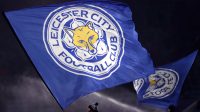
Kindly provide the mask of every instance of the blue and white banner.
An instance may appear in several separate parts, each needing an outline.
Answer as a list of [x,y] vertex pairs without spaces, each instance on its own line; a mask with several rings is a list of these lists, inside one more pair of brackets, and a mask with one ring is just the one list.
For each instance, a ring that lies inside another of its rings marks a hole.
[[66,107],[76,99],[86,94],[106,88],[109,88],[114,86],[132,81],[139,78],[146,77],[150,74],[154,73],[154,69],[152,61],[148,53],[141,45],[138,39],[134,24],[132,20],[132,15],[131,11],[127,5],[122,3],[103,1],[105,2],[89,1],[80,1],[76,2],[69,2],[61,4],[41,7],[23,9],[21,10],[6,12],[5,14],[18,37],[32,61],[47,85],[57,100],[64,109]]
[[139,103],[144,103],[166,109],[171,105],[176,106],[179,98],[180,92],[181,94],[181,89],[183,85],[185,79],[194,61],[198,51],[195,51],[189,55],[173,63],[168,64],[163,66],[158,67],[155,72],[155,74],[152,74],[147,77],[149,78],[142,78],[138,79],[133,82],[134,87],[137,93],[137,98]]

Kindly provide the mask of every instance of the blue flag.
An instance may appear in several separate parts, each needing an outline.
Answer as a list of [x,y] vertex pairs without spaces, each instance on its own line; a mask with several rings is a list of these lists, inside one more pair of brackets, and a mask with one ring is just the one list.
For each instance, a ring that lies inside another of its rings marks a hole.
[[35,66],[53,95],[63,108],[66,107],[79,97],[101,89],[108,88],[124,83],[131,82],[136,79],[145,77],[149,74],[154,73],[154,69],[152,61],[148,53],[141,45],[137,39],[137,35],[133,21],[131,11],[127,4],[112,2],[99,2],[95,1],[91,2],[86,2],[80,1],[78,2],[70,2],[61,4],[42,7],[30,8],[14,11],[6,12],[5,14],[19,39],[29,56]]
[[147,77],[149,78],[142,78],[138,79],[133,82],[135,90],[136,90],[137,94],[137,98],[139,103],[145,103],[147,104],[156,106],[161,108],[166,109],[170,106],[176,106],[179,98],[180,92],[181,94],[181,89],[183,85],[185,79],[194,61],[198,51],[195,51],[189,55],[173,63],[168,64],[163,66],[158,67],[155,71],[155,74],[152,74]]

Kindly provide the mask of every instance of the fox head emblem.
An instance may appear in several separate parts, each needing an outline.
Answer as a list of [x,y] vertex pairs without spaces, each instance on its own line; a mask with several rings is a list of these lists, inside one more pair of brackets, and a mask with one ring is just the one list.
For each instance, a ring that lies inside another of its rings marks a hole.
[[153,90],[157,88],[161,88],[163,85],[164,87],[165,81],[162,77],[158,76],[150,76],[149,80],[150,86],[150,88],[148,89]]
[[[80,26],[74,29],[75,30],[69,30],[73,33],[73,37],[71,34],[70,37],[72,38],[73,42],[74,45],[80,49],[87,51],[88,51],[89,54],[93,55],[97,53],[96,45],[97,45],[99,41],[99,37],[97,32],[94,31],[92,24],[92,22],[87,23],[85,26]],[[66,33],[67,31],[68,35],[69,33],[67,29],[64,29]]]
[[[100,29],[96,28],[96,30],[92,22],[89,22],[85,25],[80,25],[76,27],[73,29],[68,28],[64,27],[64,31],[71,38],[67,40],[72,40],[69,42],[65,40],[68,45],[68,46],[72,46],[75,47],[75,51],[74,51],[77,56],[78,57],[82,60],[88,60],[93,58],[97,56],[102,56],[106,54],[108,50],[107,47],[107,46],[101,37],[98,31]],[[76,20],[72,25],[77,24]],[[101,35],[103,35],[102,33]]]

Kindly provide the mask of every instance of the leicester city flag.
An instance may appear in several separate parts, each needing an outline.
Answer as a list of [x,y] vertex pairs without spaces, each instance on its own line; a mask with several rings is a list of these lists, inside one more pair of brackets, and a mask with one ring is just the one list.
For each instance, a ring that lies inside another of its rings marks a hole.
[[144,103],[156,106],[161,108],[166,109],[171,105],[176,106],[178,101],[179,96],[185,79],[194,61],[197,54],[197,50],[189,55],[173,63],[168,64],[163,66],[158,67],[155,72],[155,74],[152,74],[147,77],[149,78],[142,78],[138,79],[133,82],[135,90],[136,90],[137,94],[137,98],[139,102],[140,103]]
[[5,14],[14,30],[29,56],[42,77],[46,84],[62,107],[65,108],[76,99],[82,96],[92,92],[111,87],[124,83],[131,82],[136,79],[144,77],[154,72],[153,64],[148,53],[141,45],[137,39],[137,35],[133,21],[131,11],[126,4],[106,1],[99,2],[95,1],[89,2],[80,1],[78,2],[72,2],[42,7],[30,8],[14,11],[6,12]]

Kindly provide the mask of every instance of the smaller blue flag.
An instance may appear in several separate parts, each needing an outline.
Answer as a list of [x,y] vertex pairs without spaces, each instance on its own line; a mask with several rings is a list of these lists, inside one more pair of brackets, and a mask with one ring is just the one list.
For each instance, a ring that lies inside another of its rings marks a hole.
[[181,92],[181,89],[183,85],[185,79],[194,61],[198,51],[195,51],[189,55],[173,63],[168,64],[163,66],[158,67],[155,72],[155,74],[152,74],[147,77],[149,78],[142,78],[138,79],[133,82],[135,90],[136,90],[137,94],[137,98],[139,103],[143,103],[159,107],[160,108],[167,109],[170,105],[176,106]]

